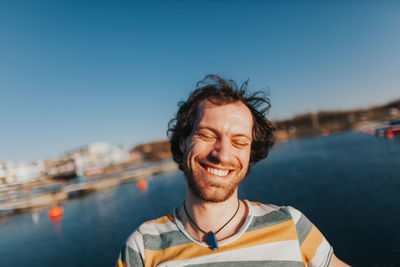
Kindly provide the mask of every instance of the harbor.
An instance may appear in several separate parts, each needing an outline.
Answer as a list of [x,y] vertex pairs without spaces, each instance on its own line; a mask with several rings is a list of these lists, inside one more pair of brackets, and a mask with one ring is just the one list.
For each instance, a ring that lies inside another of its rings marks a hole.
[[8,200],[0,203],[0,220],[2,216],[28,211],[32,211],[45,208],[48,208],[73,198],[79,197],[89,193],[106,190],[120,185],[121,184],[142,181],[144,181],[158,174],[173,172],[177,170],[176,164],[171,160],[166,160],[164,161],[154,162],[145,164],[136,168],[119,171],[105,175],[98,175],[86,180],[82,177],[78,177],[77,182],[64,185],[60,183],[52,184],[44,187],[34,188],[39,191],[39,193]]
[[[400,157],[400,141],[396,138],[390,139],[362,133],[347,132],[326,137],[320,136],[292,140],[276,145],[269,157],[252,168],[250,173],[239,187],[239,198],[279,205],[290,205],[302,211],[319,229],[333,247],[335,254],[353,266],[397,266],[400,261],[398,250],[400,217],[397,211],[400,200],[400,182],[398,178]],[[170,213],[177,207],[181,207],[186,187],[185,179],[181,171],[170,172],[146,178],[147,189],[142,191],[134,180],[100,191],[93,191],[80,197],[72,198],[58,204],[63,208],[63,217],[58,220],[51,219],[47,208],[19,213],[0,221],[0,246],[1,266],[114,266],[118,253],[126,239],[142,222]],[[373,251],[375,256],[372,260],[364,256],[369,251]],[[19,251],[25,251],[17,257],[5,255],[15,255]]]

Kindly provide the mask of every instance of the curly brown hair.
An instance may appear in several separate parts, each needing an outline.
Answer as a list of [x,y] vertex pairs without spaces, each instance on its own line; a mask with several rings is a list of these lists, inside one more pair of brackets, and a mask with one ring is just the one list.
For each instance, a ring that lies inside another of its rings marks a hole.
[[178,104],[179,108],[176,116],[168,124],[168,129],[167,134],[170,139],[171,151],[175,162],[178,163],[180,169],[183,170],[183,154],[180,148],[180,141],[188,137],[192,132],[197,114],[198,107],[201,102],[206,99],[216,105],[222,105],[237,102],[241,102],[249,108],[252,114],[254,123],[253,123],[251,151],[250,156],[250,166],[267,157],[270,150],[274,143],[273,133],[275,129],[266,117],[266,115],[271,107],[270,102],[265,92],[259,91],[249,95],[247,93],[248,80],[242,84],[239,89],[237,85],[233,80],[225,80],[217,75],[209,74],[202,80],[197,83],[197,89],[193,91],[186,101],[182,101]]

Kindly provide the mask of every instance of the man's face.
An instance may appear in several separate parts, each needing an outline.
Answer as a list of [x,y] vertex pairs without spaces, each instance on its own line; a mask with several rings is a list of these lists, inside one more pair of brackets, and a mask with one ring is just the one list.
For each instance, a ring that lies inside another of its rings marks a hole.
[[186,139],[181,141],[180,147],[184,155],[184,160],[183,164],[185,173],[189,187],[193,194],[205,201],[218,202],[226,200],[236,191],[239,184],[245,177],[249,167],[249,163],[251,147],[253,121],[251,112],[244,103],[239,102],[223,105],[215,105],[205,99],[198,107],[196,120],[192,132]]

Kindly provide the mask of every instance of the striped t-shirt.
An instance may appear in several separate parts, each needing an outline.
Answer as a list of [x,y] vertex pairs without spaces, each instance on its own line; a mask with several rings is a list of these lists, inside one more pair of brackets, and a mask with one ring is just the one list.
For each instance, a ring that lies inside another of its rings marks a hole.
[[328,266],[332,255],[332,248],[317,228],[299,211],[291,207],[280,207],[253,202],[245,201],[249,209],[247,218],[237,234],[225,240],[218,242],[219,248],[215,250],[210,249],[208,245],[195,239],[187,232],[179,219],[174,212],[158,219],[149,221],[141,225],[128,239],[119,256],[116,266],[120,267],[133,266],[205,266],[209,267],[216,266],[271,266],[288,267],[301,266]]

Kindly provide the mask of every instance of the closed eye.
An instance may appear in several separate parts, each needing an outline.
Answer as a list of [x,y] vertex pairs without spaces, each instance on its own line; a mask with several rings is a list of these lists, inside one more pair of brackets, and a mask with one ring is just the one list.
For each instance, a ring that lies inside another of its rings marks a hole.
[[215,136],[209,134],[201,133],[197,133],[197,137],[198,135],[201,139],[206,140],[214,140],[215,138]]
[[240,148],[244,148],[250,145],[250,144],[247,139],[243,138],[237,138],[239,139],[234,139],[232,140],[232,144],[236,147]]
[[239,148],[243,148],[248,146],[249,144],[246,142],[233,142],[233,145]]

